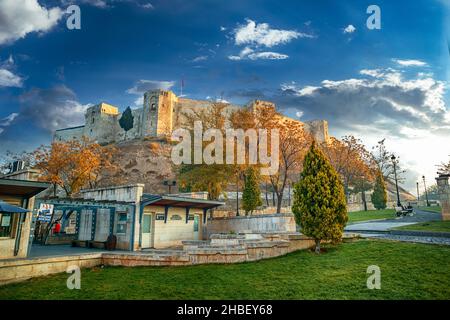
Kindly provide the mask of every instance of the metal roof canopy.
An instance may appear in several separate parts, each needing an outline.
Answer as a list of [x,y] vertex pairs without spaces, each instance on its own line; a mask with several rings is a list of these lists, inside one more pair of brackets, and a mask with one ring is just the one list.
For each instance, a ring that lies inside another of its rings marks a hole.
[[43,182],[32,181],[12,179],[6,179],[0,178],[0,194],[8,195],[13,196],[32,197],[45,190],[51,186],[51,184]]
[[156,195],[144,194],[141,203],[142,206],[153,205],[163,206],[178,207],[187,207],[194,208],[209,209],[224,205],[224,202],[209,200],[194,198],[183,197],[166,195]]

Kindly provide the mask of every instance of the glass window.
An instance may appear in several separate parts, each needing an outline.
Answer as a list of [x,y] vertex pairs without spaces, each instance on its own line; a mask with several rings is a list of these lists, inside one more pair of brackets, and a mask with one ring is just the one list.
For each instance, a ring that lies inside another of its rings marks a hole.
[[0,213],[0,237],[11,237],[12,231],[12,214],[10,213]]
[[148,215],[144,214],[143,219],[143,223],[142,232],[145,233],[150,233],[151,231],[151,215]]
[[118,216],[117,223],[116,233],[126,233],[127,225],[127,212],[118,212]]

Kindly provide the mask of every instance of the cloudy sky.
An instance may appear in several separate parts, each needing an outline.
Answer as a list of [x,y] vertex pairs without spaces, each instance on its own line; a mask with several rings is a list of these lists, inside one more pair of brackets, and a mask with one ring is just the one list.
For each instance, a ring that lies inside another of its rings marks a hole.
[[[255,98],[275,101],[284,114],[304,120],[328,119],[331,134],[338,137],[351,133],[363,140],[369,148],[385,137],[388,148],[398,155],[407,171],[405,187],[414,192],[417,179],[424,173],[432,182],[437,164],[450,158],[450,64],[448,0],[376,1],[381,10],[381,30],[369,30],[366,26],[367,8],[373,1],[357,0],[283,1],[283,6],[274,1],[255,1],[117,0],[0,0],[0,152],[30,150],[41,144],[50,142],[52,131],[58,128],[82,124],[84,110],[90,105],[105,101],[124,109],[128,106],[136,107],[142,103],[142,92],[152,88],[172,89],[178,95],[184,82],[183,94],[194,99],[222,99],[242,105]],[[66,9],[71,3],[81,7],[81,30],[68,30]]]

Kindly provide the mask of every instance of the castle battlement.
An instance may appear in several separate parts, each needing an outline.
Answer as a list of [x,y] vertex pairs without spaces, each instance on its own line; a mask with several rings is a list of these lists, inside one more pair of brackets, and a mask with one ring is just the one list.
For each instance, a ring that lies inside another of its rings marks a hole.
[[[144,98],[143,107],[131,110],[133,118],[133,125],[131,129],[126,131],[120,126],[119,121],[122,116],[118,107],[102,102],[94,106],[89,107],[85,114],[85,124],[81,126],[56,130],[54,136],[54,141],[66,141],[74,139],[80,139],[84,136],[99,143],[104,144],[118,142],[147,137],[165,137],[170,136],[175,129],[183,126],[184,119],[183,114],[193,111],[199,111],[212,106],[214,102],[207,100],[195,100],[176,96],[171,90],[151,90],[144,93]],[[328,123],[324,120],[316,120],[303,123],[305,130],[312,134],[316,140],[321,142],[328,141],[329,137],[328,132]],[[225,112],[232,112],[244,108],[250,108],[254,111],[261,107],[276,107],[273,102],[260,100],[254,100],[244,106],[241,106],[227,103]],[[299,121],[292,119],[285,117],[292,121]]]

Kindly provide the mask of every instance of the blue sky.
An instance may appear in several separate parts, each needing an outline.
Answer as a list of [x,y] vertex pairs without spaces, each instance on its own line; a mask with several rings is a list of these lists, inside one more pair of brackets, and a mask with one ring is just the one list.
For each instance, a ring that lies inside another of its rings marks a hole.
[[[237,1],[77,0],[0,0],[0,119],[0,136],[1,152],[7,150],[33,149],[42,143],[49,143],[53,129],[82,123],[83,110],[89,105],[104,101],[122,108],[138,106],[142,88],[162,87],[171,89],[179,95],[181,79],[185,82],[183,93],[191,99],[224,99],[234,103],[243,104],[254,98],[273,100],[285,114],[305,120],[321,118],[329,120],[330,132],[335,135],[355,134],[370,146],[385,136],[389,147],[401,155],[410,171],[409,186],[415,185],[415,178],[423,173],[431,175],[435,172],[434,164],[447,160],[450,153],[449,69],[448,24],[448,0],[388,1],[349,0],[345,1],[282,1]],[[81,30],[67,30],[65,8],[74,3],[81,7]],[[381,9],[381,30],[370,30],[366,27],[367,7],[376,3]],[[418,145],[435,150],[432,154],[418,156],[415,150]]]

